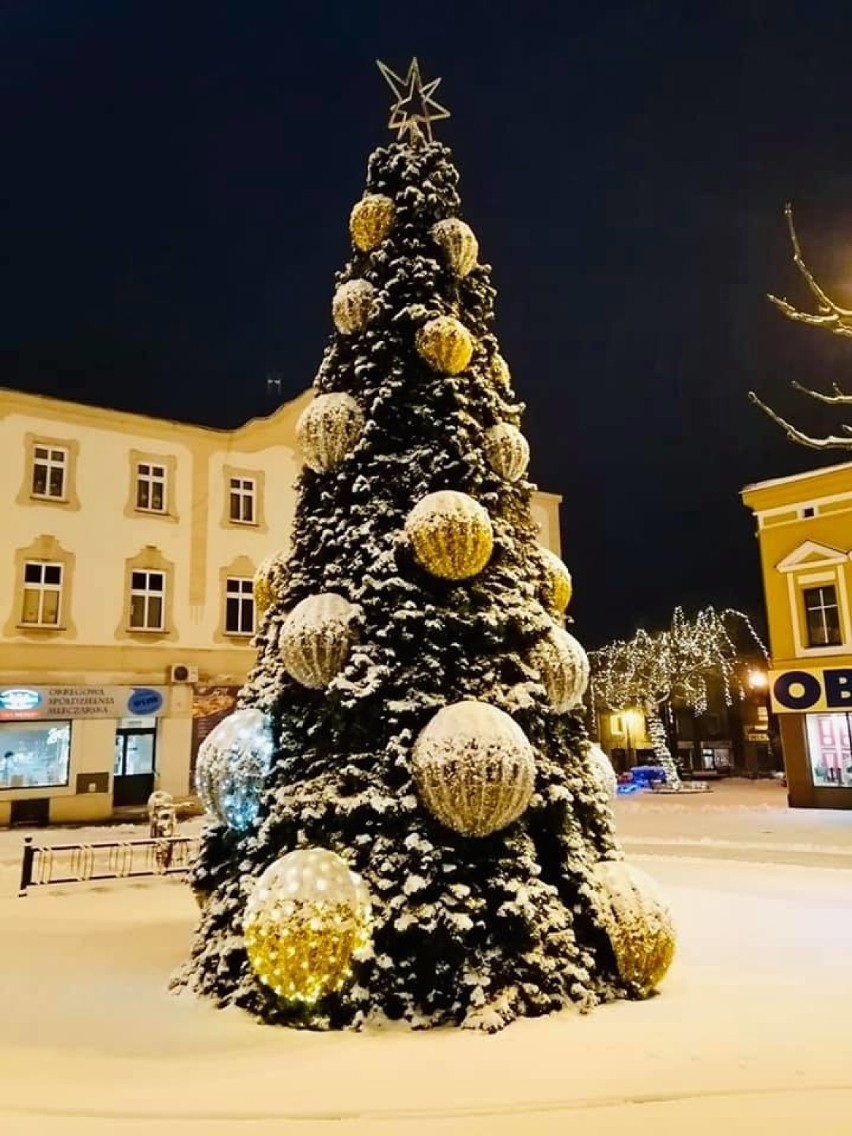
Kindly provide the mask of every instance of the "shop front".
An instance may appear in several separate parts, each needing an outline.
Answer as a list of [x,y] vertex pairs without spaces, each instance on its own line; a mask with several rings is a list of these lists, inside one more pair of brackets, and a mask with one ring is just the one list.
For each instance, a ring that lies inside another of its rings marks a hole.
[[820,667],[772,671],[769,676],[773,711],[779,718],[790,805],[796,807],[852,809],[852,667]]

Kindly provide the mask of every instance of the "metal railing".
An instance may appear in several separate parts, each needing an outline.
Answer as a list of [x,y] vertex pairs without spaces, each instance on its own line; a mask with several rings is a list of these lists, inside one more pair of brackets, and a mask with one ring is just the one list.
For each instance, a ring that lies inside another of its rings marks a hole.
[[27,836],[24,841],[19,894],[23,898],[31,887],[116,879],[177,875],[188,872],[198,851],[199,840],[198,836],[175,837],[39,846],[33,844],[33,837]]

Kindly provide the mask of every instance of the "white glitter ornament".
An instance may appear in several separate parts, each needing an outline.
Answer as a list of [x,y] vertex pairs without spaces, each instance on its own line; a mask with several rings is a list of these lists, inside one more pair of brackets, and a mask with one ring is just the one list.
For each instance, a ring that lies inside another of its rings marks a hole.
[[317,396],[301,414],[296,424],[296,434],[306,465],[318,472],[326,472],[338,465],[356,445],[364,428],[364,416],[356,400],[346,393],[330,393]]
[[405,531],[411,543],[415,557],[422,567],[436,577],[456,581],[470,578],[481,572],[488,562],[493,550],[493,531],[489,515],[485,508],[467,494],[456,491],[446,490],[425,495],[412,509],[405,522]]
[[327,849],[316,848],[292,851],[276,861],[257,879],[246,906],[243,922],[244,941],[249,961],[257,977],[286,1002],[312,1003],[342,987],[350,976],[353,958],[369,944],[371,914],[368,890],[362,878],[350,869],[342,858]]
[[509,482],[518,481],[527,473],[530,457],[530,448],[526,439],[518,429],[509,423],[499,423],[485,432],[485,452],[488,463],[497,474]]
[[522,729],[509,715],[495,707],[475,700],[467,700],[446,707],[436,713],[417,738],[412,753],[412,769],[422,803],[447,827],[464,835],[485,836],[505,828],[526,810],[533,792],[536,768],[533,749]]
[[604,921],[622,979],[640,993],[646,994],[653,990],[666,974],[673,960],[676,944],[676,936],[670,911],[655,882],[646,873],[624,861],[600,861],[594,868],[600,886]]
[[350,334],[363,330],[369,321],[375,310],[376,290],[368,281],[361,279],[347,281],[335,291],[332,306],[333,319],[338,331],[344,334]]
[[464,277],[476,266],[479,249],[477,238],[468,224],[456,218],[449,218],[435,224],[431,230],[432,237],[442,250],[450,266],[459,277]]
[[530,663],[539,673],[540,679],[553,709],[560,713],[566,712],[579,706],[588,686],[590,671],[588,656],[579,641],[562,628],[554,624],[545,636],[531,651]]
[[596,744],[592,742],[587,742],[586,747],[588,751],[592,768],[592,772],[596,783],[603,793],[610,799],[614,800],[617,795],[617,776],[610,760],[606,753]]
[[282,660],[288,673],[302,685],[312,689],[322,689],[328,685],[344,666],[352,644],[351,621],[356,609],[346,599],[338,594],[330,592],[307,597],[288,614],[282,625],[279,643]]
[[195,774],[196,790],[206,810],[224,824],[238,832],[246,831],[256,817],[264,781],[269,769],[274,749],[272,720],[257,708],[237,709],[221,721],[202,742],[198,752]]

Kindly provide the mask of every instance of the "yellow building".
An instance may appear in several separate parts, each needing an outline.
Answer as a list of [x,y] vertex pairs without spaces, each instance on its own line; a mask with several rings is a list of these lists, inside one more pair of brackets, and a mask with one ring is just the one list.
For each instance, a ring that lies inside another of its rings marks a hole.
[[[265,418],[253,420],[232,431],[221,431],[0,389],[0,485],[3,495],[3,550],[0,561],[0,824],[83,821],[109,817],[114,806],[144,803],[154,784],[178,796],[190,791],[192,763],[202,736],[229,711],[254,658],[252,578],[261,560],[287,546],[295,504],[294,484],[301,465],[295,441],[295,421],[312,396],[308,391]],[[559,552],[559,496],[538,492],[532,504],[543,544]]]
[[852,617],[849,600],[852,584],[852,462],[748,486],[741,496],[755,515],[769,628],[772,669],[769,678],[772,709],[779,717],[790,805],[802,807],[852,808],[852,713]]

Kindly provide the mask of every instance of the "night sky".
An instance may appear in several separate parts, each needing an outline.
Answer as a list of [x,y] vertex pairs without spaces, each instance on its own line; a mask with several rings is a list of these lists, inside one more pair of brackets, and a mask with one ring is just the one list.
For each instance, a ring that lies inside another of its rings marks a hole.
[[333,274],[350,255],[346,220],[362,188],[368,152],[386,141],[389,93],[372,61],[381,57],[398,71],[417,53],[427,78],[443,76],[437,95],[454,113],[435,133],[452,147],[461,173],[464,208],[499,288],[497,333],[527,411],[535,480],[563,496],[563,555],[575,575],[577,632],[590,647],[643,623],[663,623],[675,603],[737,605],[759,614],[762,596],[752,523],[737,494],[745,484],[852,457],[837,451],[825,456],[792,445],[746,401],[750,387],[811,429],[824,431],[831,417],[788,387],[793,378],[826,387],[834,379],[852,386],[852,343],[786,321],[764,298],[770,290],[806,306],[809,300],[791,262],[782,208],[792,199],[806,256],[835,296],[852,307],[852,70],[848,64],[852,14],[840,3],[484,3],[434,4],[147,0],[0,0],[0,86],[2,93],[0,385],[222,427],[271,411],[264,375],[280,371],[286,398],[310,384],[329,333]]

